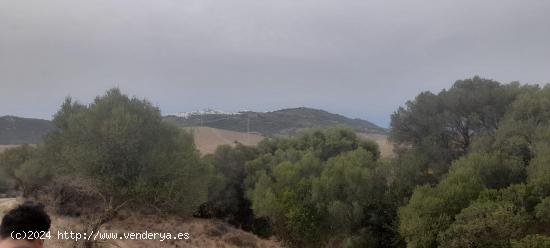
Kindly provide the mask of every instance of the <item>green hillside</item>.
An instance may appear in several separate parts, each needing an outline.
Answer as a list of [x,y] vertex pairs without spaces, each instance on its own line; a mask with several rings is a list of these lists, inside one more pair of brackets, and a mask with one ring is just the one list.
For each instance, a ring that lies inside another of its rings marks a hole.
[[297,108],[284,109],[276,111],[263,113],[259,112],[241,112],[238,114],[211,114],[191,115],[187,117],[179,117],[172,115],[164,117],[166,121],[171,122],[184,127],[197,126],[203,126],[221,129],[243,132],[253,132],[268,136],[281,135],[291,135],[302,129],[309,128],[320,128],[338,125],[343,125],[348,126],[359,132],[385,134],[386,130],[370,122],[359,119],[352,119],[341,115],[335,114],[322,110],[301,107]]
[[[367,133],[386,134],[386,129],[380,127],[370,122],[359,119],[352,119],[341,115],[335,114],[322,110],[307,108],[291,108],[265,113],[248,111],[237,114],[197,114],[191,115],[185,118],[171,115],[163,117],[165,121],[170,122],[182,127],[190,127],[203,126],[233,131],[258,133],[267,136],[291,135],[305,128],[320,128],[338,125],[344,125],[350,127],[359,132]],[[44,135],[54,130],[53,124],[48,120],[25,118],[10,116],[0,117],[0,144],[35,144],[40,142]]]
[[54,130],[54,126],[50,121],[39,119],[22,118],[18,117],[10,116],[4,116],[0,118],[0,144],[35,144],[41,141],[44,135]]

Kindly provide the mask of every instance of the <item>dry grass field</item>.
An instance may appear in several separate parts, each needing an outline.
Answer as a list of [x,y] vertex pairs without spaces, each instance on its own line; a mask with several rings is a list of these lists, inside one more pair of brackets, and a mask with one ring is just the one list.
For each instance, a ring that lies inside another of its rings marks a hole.
[[[266,137],[256,134],[249,134],[241,132],[231,131],[207,127],[193,127],[187,129],[193,132],[196,145],[201,154],[210,154],[214,152],[219,145],[234,145],[236,141],[245,145],[254,146]],[[392,144],[387,140],[387,136],[380,134],[376,134],[358,133],[359,137],[374,140],[379,144],[381,151],[382,157],[387,158],[393,156],[392,148],[393,149]],[[16,147],[19,145],[0,145],[0,153],[10,148]]]
[[0,153],[1,153],[7,149],[19,146],[17,145],[0,145]]
[[385,158],[389,158],[393,157],[394,153],[393,152],[393,145],[390,141],[389,143],[387,136],[382,134],[374,134],[362,133],[358,133],[359,137],[376,141],[380,148],[381,153],[381,157]]
[[[209,154],[214,152],[219,145],[232,145],[236,142],[251,146],[256,145],[266,137],[256,134],[248,134],[241,132],[231,131],[207,127],[192,127],[194,128],[187,128],[193,132],[196,145],[199,150],[202,154]],[[380,147],[382,157],[389,158],[393,156],[393,146],[387,139],[387,135],[379,134],[357,133],[359,137],[366,139],[374,140]]]
[[194,127],[188,129],[193,132],[196,145],[199,150],[202,154],[209,154],[214,152],[219,145],[233,145],[237,142],[246,145],[253,146],[260,142],[264,137],[260,135],[254,134],[249,134],[241,132],[231,131],[218,129],[207,127]]

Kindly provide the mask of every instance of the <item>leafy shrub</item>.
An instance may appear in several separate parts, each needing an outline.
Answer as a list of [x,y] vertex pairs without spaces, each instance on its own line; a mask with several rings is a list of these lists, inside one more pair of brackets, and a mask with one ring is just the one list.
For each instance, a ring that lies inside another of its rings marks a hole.
[[74,102],[69,98],[63,103],[60,110],[54,117],[53,121],[57,129],[45,139],[44,143],[39,146],[35,157],[23,164],[19,174],[26,177],[25,181],[39,185],[59,177],[73,177],[91,183],[102,197],[115,206],[130,201],[133,206],[146,206],[163,211],[169,211],[187,214],[194,212],[199,205],[207,200],[208,189],[212,168],[199,160],[199,155],[193,143],[192,135],[182,130],[162,122],[160,110],[146,101],[128,97],[116,89],[111,89],[103,96],[96,98],[92,104],[84,105]]
[[439,235],[439,242],[442,247],[456,248],[467,247],[492,247],[497,248],[510,246],[510,240],[518,238],[523,236],[529,219],[524,209],[519,208],[513,204],[508,202],[482,201],[477,201],[464,209],[456,216],[454,221],[447,230]]
[[538,235],[529,235],[525,237],[518,241],[513,241],[512,244],[512,248],[545,248],[550,247],[550,237],[536,234]]
[[[309,131],[294,139],[278,139],[265,142],[259,145],[260,154],[256,159],[247,163],[247,177],[245,181],[247,196],[250,199],[255,216],[268,218],[272,222],[275,233],[288,245],[302,247],[316,247],[329,244],[335,238],[343,240],[366,228],[377,231],[380,235],[369,232],[363,232],[367,235],[373,235],[370,239],[379,244],[387,219],[383,212],[384,196],[386,188],[386,182],[381,170],[378,147],[372,143],[359,140],[351,130],[343,128],[331,128],[333,129]],[[358,236],[352,242],[359,242]]]
[[483,154],[471,154],[456,161],[451,168],[449,173],[436,187],[422,186],[416,188],[408,204],[399,210],[400,232],[408,244],[414,247],[438,247],[437,237],[452,224],[456,215],[478,197],[481,191],[486,188],[500,188],[517,181],[521,170],[521,162],[516,159],[503,158],[497,155]]

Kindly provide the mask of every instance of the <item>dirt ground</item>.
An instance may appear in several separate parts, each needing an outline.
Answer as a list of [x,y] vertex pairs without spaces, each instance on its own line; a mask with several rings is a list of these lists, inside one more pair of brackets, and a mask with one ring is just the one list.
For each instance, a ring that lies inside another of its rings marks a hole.
[[[254,235],[235,228],[219,220],[211,220],[192,218],[185,219],[173,216],[166,217],[162,217],[150,215],[144,215],[138,216],[126,214],[122,214],[118,218],[104,225],[100,232],[104,235],[114,233],[118,234],[117,239],[105,239],[99,243],[100,247],[136,248],[147,247],[153,248],[170,247],[185,247],[194,248],[205,247],[222,248],[239,247],[262,248],[277,248],[281,247],[277,241],[271,240],[261,239]],[[70,240],[61,239],[65,231],[82,232],[84,229],[79,219],[70,217],[51,215],[52,219],[51,236],[45,243],[45,248],[71,248],[74,243]],[[178,240],[173,239],[161,241],[161,237],[159,234],[156,240],[146,240],[126,239],[123,234],[135,233],[145,237],[144,232],[151,233],[171,233],[173,238],[181,233],[183,238],[186,232],[190,238]],[[2,216],[8,211],[24,200],[21,199],[9,198],[0,199],[0,216]]]

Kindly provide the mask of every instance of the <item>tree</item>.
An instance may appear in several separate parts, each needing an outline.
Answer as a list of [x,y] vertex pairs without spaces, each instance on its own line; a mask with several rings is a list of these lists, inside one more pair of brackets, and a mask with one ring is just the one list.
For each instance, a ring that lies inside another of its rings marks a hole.
[[212,164],[213,168],[217,174],[214,186],[210,187],[209,200],[201,206],[198,215],[202,217],[212,218],[213,217],[223,219],[234,225],[239,227],[247,231],[251,231],[258,235],[266,237],[270,235],[269,224],[263,219],[255,217],[252,210],[250,201],[245,197],[244,180],[246,176],[245,165],[248,161],[254,160],[259,154],[258,149],[237,143],[235,146],[225,145],[219,146],[214,153],[203,157],[204,162]]
[[33,154],[34,150],[31,146],[27,145],[23,145],[18,147],[12,148],[5,151],[4,153],[0,154],[0,169],[2,170],[2,174],[5,175],[5,179],[11,179],[15,181],[14,188],[23,192],[24,194],[26,191],[26,185],[20,175],[18,175],[18,171],[21,169],[24,164],[30,160]]
[[104,223],[115,217],[117,210],[130,204],[136,209],[140,206],[161,211],[190,215],[199,205],[207,200],[208,188],[212,168],[201,162],[191,134],[163,122],[160,110],[145,100],[127,97],[117,89],[111,89],[104,95],[96,98],[93,103],[86,106],[73,101],[69,98],[64,102],[54,119],[57,130],[47,137],[39,149],[44,150],[34,163],[41,165],[32,168],[49,168],[49,175],[75,177],[91,183],[104,201],[105,211],[95,218],[88,227],[88,231],[96,231]]
[[542,199],[542,200],[535,208],[535,214],[537,219],[542,222],[546,223],[550,223],[550,197],[546,197]]
[[203,202],[206,196],[207,168],[200,164],[198,154],[193,143],[192,135],[162,122],[159,109],[144,100],[129,98],[116,89],[111,89],[104,96],[96,98],[92,104],[85,106],[73,102],[69,99],[62,105],[61,109],[53,118],[58,130],[45,140],[45,144],[56,156],[50,159],[57,162],[56,173],[69,174],[91,179],[101,191],[114,198],[123,198],[153,205],[158,208],[189,212],[199,203]]
[[[413,192],[409,202],[398,210],[399,231],[409,247],[547,247],[547,237],[540,234],[547,234],[549,220],[550,194],[550,141],[550,86],[542,88],[514,83],[505,85],[476,77],[468,80],[458,81],[449,89],[436,94],[428,92],[421,93],[414,101],[408,102],[406,108],[400,108],[392,117],[391,137],[397,144],[398,157],[391,164],[390,195],[398,202],[406,202],[408,193]],[[448,163],[451,167],[447,173]],[[421,185],[412,190],[415,185]]]
[[313,178],[317,176],[320,170],[321,161],[310,152],[305,154],[297,162],[284,161],[274,166],[268,171],[262,170],[256,174],[257,178],[252,188],[248,189],[247,196],[251,201],[254,214],[259,217],[268,217],[274,226],[274,231],[278,234],[280,238],[293,245],[300,246],[309,246],[313,247],[323,242],[320,232],[320,215],[316,209],[311,197],[311,186]]
[[340,127],[328,129],[307,131],[296,138],[268,140],[259,145],[260,156],[246,164],[247,177],[245,181],[247,195],[256,216],[267,218],[272,222],[275,233],[285,242],[292,246],[305,247],[333,246],[337,243],[345,243],[349,245],[374,244],[384,247],[384,237],[389,236],[390,231],[386,224],[391,218],[386,212],[384,197],[386,188],[385,178],[378,160],[380,151],[375,143],[359,140],[353,131]]
[[496,132],[494,144],[492,145],[493,149],[522,157],[525,163],[528,164],[535,154],[537,148],[534,144],[539,143],[546,143],[545,139],[549,138],[550,112],[550,103],[548,102],[550,98],[550,87],[546,86],[541,90],[535,91],[520,96],[511,106],[507,114],[507,117],[500,126],[498,132]]
[[481,191],[486,188],[503,188],[520,181],[522,172],[522,163],[518,159],[505,157],[495,154],[477,154],[473,153],[454,162],[448,175],[436,187],[422,186],[416,188],[408,204],[399,209],[399,229],[400,233],[410,247],[436,247],[440,245],[436,238],[453,223],[455,216],[477,198]]
[[538,88],[527,86],[521,86],[517,83],[502,85],[496,81],[475,77],[471,79],[457,81],[449,90],[444,90],[436,95],[430,92],[422,92],[412,101],[408,101],[405,107],[400,107],[391,117],[391,124],[390,139],[400,147],[404,147],[408,150],[415,150],[419,153],[425,154],[431,161],[433,174],[438,178],[446,173],[451,161],[467,153],[472,141],[476,136],[495,131],[509,107],[519,95],[533,91]]
[[392,221],[386,212],[385,199],[386,184],[385,177],[379,172],[379,164],[372,158],[372,154],[360,148],[332,158],[328,161],[319,177],[315,178],[312,184],[312,200],[322,217],[325,229],[323,233],[342,234],[349,236],[355,233],[363,232],[367,236],[362,238],[372,242],[376,241],[377,246],[390,245],[385,239],[389,239],[390,230],[387,230],[387,223]]
[[550,247],[550,238],[549,236],[537,235],[529,235],[525,237],[518,241],[513,241],[512,244],[512,248],[545,248]]
[[497,248],[506,247],[510,247],[510,241],[514,239],[521,238],[525,233],[527,223],[529,223],[529,218],[525,210],[509,202],[487,201],[482,201],[475,202],[468,207],[464,209],[456,216],[454,221],[447,230],[439,235],[439,243],[444,247],[455,248],[470,247],[492,247]]

